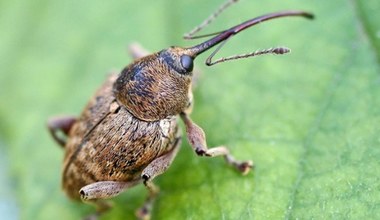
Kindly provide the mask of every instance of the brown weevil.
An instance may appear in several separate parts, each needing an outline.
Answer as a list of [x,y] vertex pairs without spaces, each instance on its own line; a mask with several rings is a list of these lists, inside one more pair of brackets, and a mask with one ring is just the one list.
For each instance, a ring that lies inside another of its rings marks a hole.
[[[53,137],[65,150],[63,166],[62,183],[64,190],[70,198],[95,204],[98,212],[90,217],[93,218],[108,209],[109,205],[104,199],[112,198],[136,184],[143,183],[146,187],[149,193],[145,203],[136,213],[140,219],[149,219],[153,201],[158,192],[158,188],[152,182],[155,177],[165,172],[171,164],[179,149],[181,141],[181,136],[178,122],[180,117],[184,123],[188,140],[197,155],[209,157],[223,156],[227,163],[243,174],[247,174],[254,164],[250,161],[237,161],[225,146],[208,148],[203,130],[190,119],[190,114],[193,106],[192,93],[193,61],[200,54],[216,45],[221,44],[207,59],[206,64],[211,65],[233,59],[237,59],[265,54],[281,54],[289,52],[289,49],[281,47],[258,51],[251,53],[224,58],[212,62],[211,59],[226,41],[236,34],[252,26],[271,19],[292,16],[299,16],[313,19],[313,14],[301,11],[283,11],[254,18],[226,30],[217,33],[200,36],[202,37],[216,35],[210,39],[195,46],[186,48],[178,47],[171,47],[149,55],[141,49],[137,48],[132,50],[135,60],[118,74],[110,75],[106,81],[98,90],[89,102],[79,117],[56,117],[48,120],[48,126]],[[193,34],[205,26],[230,4],[238,0],[230,0],[200,26],[184,38],[194,39]],[[66,137],[59,136],[61,131]]]

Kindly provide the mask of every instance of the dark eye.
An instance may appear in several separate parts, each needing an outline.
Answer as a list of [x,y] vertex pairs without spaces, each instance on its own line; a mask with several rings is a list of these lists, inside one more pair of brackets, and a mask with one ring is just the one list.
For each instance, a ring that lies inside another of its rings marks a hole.
[[190,56],[186,55],[182,55],[184,56],[181,56],[181,64],[184,69],[189,72],[191,72],[193,69],[193,60]]

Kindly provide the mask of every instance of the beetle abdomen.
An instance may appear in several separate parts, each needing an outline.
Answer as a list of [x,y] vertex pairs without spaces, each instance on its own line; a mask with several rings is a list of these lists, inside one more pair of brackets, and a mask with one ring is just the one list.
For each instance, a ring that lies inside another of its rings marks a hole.
[[[173,116],[159,121],[149,122],[139,120],[130,113],[123,107],[118,105],[113,96],[110,87],[111,83],[107,83],[100,89],[102,92],[102,96],[96,96],[88,105],[82,115],[72,129],[70,133],[66,147],[66,151],[63,174],[63,187],[69,196],[75,199],[79,199],[79,191],[83,186],[100,181],[129,181],[135,179],[140,178],[141,172],[151,161],[170,150],[173,146],[178,131],[177,122],[177,117]],[[101,109],[93,108],[101,105]],[[102,105],[96,104],[102,101]],[[91,110],[96,109],[96,112]]]

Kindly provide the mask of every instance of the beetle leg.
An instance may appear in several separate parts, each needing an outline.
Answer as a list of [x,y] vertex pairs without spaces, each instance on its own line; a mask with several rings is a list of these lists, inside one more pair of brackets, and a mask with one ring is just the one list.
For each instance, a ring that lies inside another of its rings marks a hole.
[[99,200],[95,200],[90,202],[86,201],[85,202],[96,206],[96,212],[87,216],[82,219],[84,220],[98,220],[101,214],[109,210],[112,206],[112,205],[110,201]]
[[106,199],[114,197],[118,195],[122,192],[129,188],[130,188],[141,182],[141,180],[137,180],[128,182],[106,181],[102,181],[93,183],[85,186],[81,188],[79,192],[81,197],[82,201],[88,201],[102,199]]
[[131,55],[133,59],[137,59],[148,55],[151,54],[139,44],[140,43],[135,42],[131,44],[130,43],[128,50],[129,54]]
[[209,157],[224,156],[226,162],[234,167],[244,175],[248,174],[253,165],[252,161],[239,161],[235,160],[233,156],[230,153],[228,149],[224,146],[220,146],[208,149],[207,147],[205,134],[203,130],[191,120],[189,116],[182,112],[181,117],[185,124],[187,135],[188,140],[194,150],[198,156],[205,156]]
[[155,198],[159,191],[159,189],[152,181],[155,177],[163,173],[168,169],[176,155],[179,149],[181,142],[181,138],[177,137],[175,140],[174,146],[172,150],[160,157],[152,161],[143,171],[141,176],[145,185],[149,192],[148,198],[146,200],[143,206],[138,210],[137,210],[136,214],[139,219],[149,219],[153,203]]
[[56,116],[58,117],[53,117],[48,120],[47,125],[50,132],[55,141],[63,147],[65,146],[66,142],[63,138],[58,136],[58,131],[61,131],[67,136],[72,126],[76,121],[76,117],[70,116]]
[[90,215],[85,218],[87,220],[93,220],[98,218],[101,214],[105,212],[111,208],[111,204],[107,201],[101,199],[106,199],[114,197],[118,195],[127,189],[132,187],[141,182],[141,180],[139,179],[134,181],[126,182],[106,181],[96,182],[85,186],[81,188],[79,192],[81,198],[83,202],[88,203],[95,205],[97,209],[95,214]]

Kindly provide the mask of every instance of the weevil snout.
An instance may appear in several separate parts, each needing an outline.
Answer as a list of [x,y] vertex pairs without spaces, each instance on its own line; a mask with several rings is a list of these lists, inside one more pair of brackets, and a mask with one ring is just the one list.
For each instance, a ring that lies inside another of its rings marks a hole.
[[290,49],[283,47],[276,47],[258,51],[246,54],[233,56],[225,58],[222,58],[213,62],[212,58],[226,42],[229,39],[233,36],[246,29],[252,26],[256,25],[265,21],[277,18],[293,16],[297,16],[304,17],[309,19],[313,19],[314,15],[310,13],[302,11],[284,11],[282,12],[273,13],[254,18],[235,26],[230,28],[226,30],[215,33],[201,36],[193,37],[186,36],[186,39],[192,39],[199,38],[216,35],[216,36],[204,42],[192,47],[187,48],[173,47],[170,48],[161,52],[160,53],[169,66],[170,66],[176,71],[181,74],[190,74],[193,69],[193,62],[196,57],[200,54],[206,51],[219,44],[220,44],[218,48],[207,58],[206,63],[208,65],[212,65],[229,60],[244,58],[266,54],[284,54],[290,52]]
[[186,39],[192,39],[199,38],[216,35],[216,36],[204,42],[192,47],[186,49],[189,55],[194,58],[200,54],[219,44],[220,44],[218,48],[208,57],[206,61],[206,65],[213,65],[217,63],[224,62],[230,60],[250,57],[259,55],[268,54],[283,54],[291,51],[287,48],[281,47],[277,47],[245,54],[222,58],[213,62],[212,59],[213,57],[226,42],[232,37],[242,31],[250,27],[261,23],[269,20],[284,17],[295,16],[313,19],[314,15],[310,13],[302,11],[285,11],[281,12],[272,13],[254,18],[246,21],[240,24],[223,31],[218,32],[201,36],[191,37],[186,36]]

